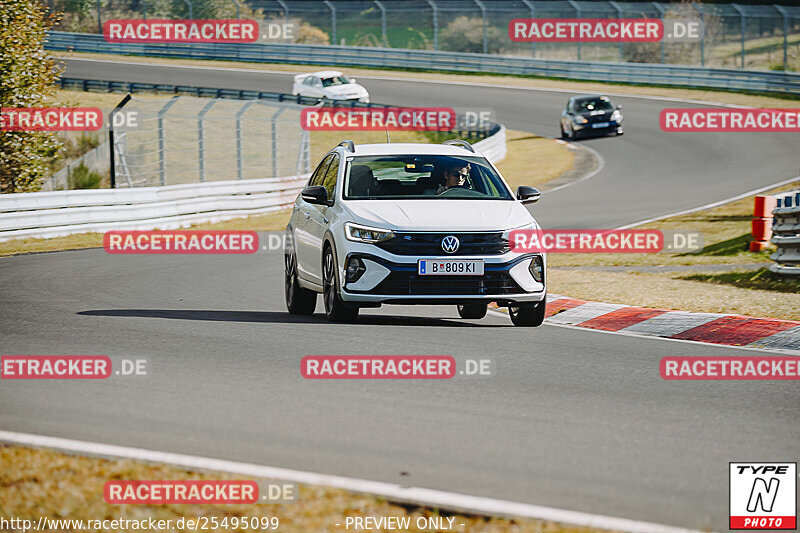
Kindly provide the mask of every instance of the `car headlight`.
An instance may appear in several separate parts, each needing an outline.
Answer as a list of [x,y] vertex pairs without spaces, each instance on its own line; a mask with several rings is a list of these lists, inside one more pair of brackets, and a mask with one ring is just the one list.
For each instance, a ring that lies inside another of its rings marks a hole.
[[577,124],[584,124],[588,122],[588,119],[580,115],[576,115],[573,117],[573,121]]
[[621,121],[622,119],[622,115],[619,110],[615,110],[612,114],[611,116],[611,120],[616,121]]
[[544,264],[543,259],[541,255],[537,255],[533,257],[529,266],[529,271],[536,282],[542,283],[544,278]]
[[363,226],[348,222],[345,225],[345,231],[347,239],[353,241],[367,243],[376,243],[385,241],[394,238],[395,234],[390,230]]
[[[513,243],[509,241],[511,241],[511,236],[512,232],[519,230],[536,230],[541,228],[535,223],[531,223],[520,227],[508,229],[504,231],[501,238],[505,241],[505,245],[507,246],[509,250],[513,249]],[[516,253],[521,253],[520,251]]]

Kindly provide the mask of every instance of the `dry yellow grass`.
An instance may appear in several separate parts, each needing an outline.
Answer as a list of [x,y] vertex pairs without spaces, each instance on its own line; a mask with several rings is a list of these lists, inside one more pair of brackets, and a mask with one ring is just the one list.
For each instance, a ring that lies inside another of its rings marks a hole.
[[520,185],[540,186],[554,179],[572,168],[574,160],[573,152],[566,148],[564,144],[531,133],[515,130],[507,130],[507,157],[496,166],[513,189]]
[[[618,85],[603,83],[527,78],[513,76],[414,72],[382,70],[333,66],[329,68],[338,68],[355,77],[374,76],[410,79],[429,79],[515,86],[560,89],[578,92],[598,92],[647,95],[701,100],[756,107],[796,107],[796,100],[744,94],[691,89]],[[319,66],[275,64],[261,64],[230,61],[215,61],[137,57],[128,57],[128,61],[135,62],[231,68],[239,69],[264,70],[297,73],[319,70]],[[82,57],[102,59],[119,60],[121,56],[70,52],[53,53],[57,57]],[[286,93],[292,88],[287,81]]]
[[549,269],[548,274],[548,290],[553,293],[580,299],[656,308],[700,312],[739,314],[760,317],[800,320],[800,294],[742,288],[680,279],[688,273],[638,273]]
[[[780,282],[784,290],[760,290],[766,287],[773,288],[777,283],[753,283],[754,288],[745,288],[722,283],[719,276],[712,276],[706,281],[682,279],[693,273],[688,271],[658,272],[608,272],[582,267],[625,266],[634,267],[691,265],[701,272],[706,265],[742,265],[734,271],[748,272],[747,264],[768,262],[772,249],[757,254],[747,251],[754,200],[752,196],[710,209],[658,221],[641,226],[636,229],[695,230],[702,232],[706,249],[698,254],[549,254],[548,267],[570,266],[578,268],[574,270],[549,269],[549,289],[552,293],[566,295],[575,298],[633,305],[701,312],[715,312],[800,320],[800,294],[797,290],[798,282],[789,279]],[[776,188],[768,193],[775,193],[796,188],[795,184]]]
[[[38,521],[39,517],[91,520],[102,519],[171,519],[174,523],[178,518],[217,517],[278,517],[280,524],[277,531],[288,533],[342,531],[345,517],[371,516],[411,517],[412,531],[431,531],[417,529],[415,522],[418,517],[443,516],[436,509],[395,504],[378,497],[351,493],[343,490],[301,485],[296,502],[262,505],[115,505],[104,503],[103,484],[109,480],[253,479],[229,474],[190,471],[185,469],[124,459],[110,460],[71,455],[55,451],[0,445],[0,516]],[[455,518],[453,524],[465,524],[456,531],[491,533],[592,533],[600,530],[567,526],[530,519],[513,519],[457,514],[446,514]]]
[[[713,208],[657,221],[636,227],[638,229],[679,230],[702,232],[704,246],[721,248],[718,253],[686,254],[553,254],[548,257],[550,266],[633,266],[731,264],[743,264],[769,261],[769,255],[773,250],[763,253],[751,253],[747,251],[747,237],[751,231],[751,222],[754,203],[754,197],[751,196]],[[761,194],[775,194],[782,191],[797,189],[798,184],[794,183],[767,191]]]

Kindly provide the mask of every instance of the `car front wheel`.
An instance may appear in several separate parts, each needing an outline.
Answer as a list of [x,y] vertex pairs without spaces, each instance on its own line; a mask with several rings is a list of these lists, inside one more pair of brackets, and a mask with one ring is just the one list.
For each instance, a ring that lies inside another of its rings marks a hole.
[[519,302],[508,307],[511,320],[515,326],[532,327],[540,326],[544,321],[546,309],[546,297],[539,302]]
[[348,304],[341,299],[338,290],[338,278],[335,258],[331,247],[326,247],[323,257],[323,296],[326,315],[329,320],[336,322],[352,322],[357,319],[359,308]]

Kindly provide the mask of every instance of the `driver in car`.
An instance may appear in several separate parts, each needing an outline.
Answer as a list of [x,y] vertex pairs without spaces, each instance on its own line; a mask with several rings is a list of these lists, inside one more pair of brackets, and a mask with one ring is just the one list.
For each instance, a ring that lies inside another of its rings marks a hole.
[[441,185],[436,189],[427,189],[424,194],[441,194],[446,191],[453,188],[461,188],[468,187],[466,181],[470,174],[471,167],[469,163],[462,160],[452,159],[446,163],[446,166],[440,167],[439,172],[435,172],[431,175],[439,174],[439,178],[437,181]]

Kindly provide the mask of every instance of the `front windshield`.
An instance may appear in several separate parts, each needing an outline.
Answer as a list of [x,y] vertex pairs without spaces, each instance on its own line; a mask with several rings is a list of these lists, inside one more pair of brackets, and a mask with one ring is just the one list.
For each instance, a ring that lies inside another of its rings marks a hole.
[[354,157],[348,166],[344,192],[344,199],[434,199],[438,198],[457,199],[483,199],[510,200],[514,199],[502,179],[483,157],[455,157],[436,155],[393,155],[389,156],[362,156]]
[[607,97],[600,97],[596,98],[593,98],[578,100],[576,102],[578,112],[588,112],[598,110],[608,110],[612,109],[612,105],[610,101]]
[[335,77],[323,78],[322,80],[323,86],[326,87],[334,86],[343,85],[351,83],[349,79],[344,76],[333,76]]

